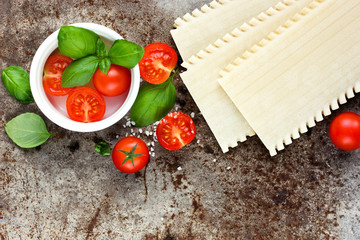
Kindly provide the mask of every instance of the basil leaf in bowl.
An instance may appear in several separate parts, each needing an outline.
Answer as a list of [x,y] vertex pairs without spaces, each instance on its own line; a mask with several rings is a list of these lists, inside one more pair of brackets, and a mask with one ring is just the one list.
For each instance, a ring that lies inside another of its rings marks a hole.
[[109,51],[108,56],[109,56],[112,63],[115,64],[125,67],[130,69],[135,67],[142,58],[144,54],[144,48],[143,48],[135,43],[122,39],[117,39],[113,44]]
[[18,66],[11,66],[7,68],[5,68],[2,72],[2,80],[4,84],[5,87],[9,93],[19,101],[22,103],[29,103],[34,102],[34,100],[31,92],[30,85],[29,75],[26,70]]
[[96,52],[97,41],[99,37],[96,33],[90,30],[84,28],[72,26],[64,26],[60,28],[58,35],[58,46],[61,53],[66,56],[76,59],[95,54]]
[[44,143],[48,138],[54,134],[48,132],[44,121],[39,115],[32,113],[23,113],[14,118],[8,122],[5,126],[5,130],[8,136],[12,139],[14,143],[23,148],[31,148],[36,147]]
[[88,83],[95,72],[99,66],[100,60],[97,56],[88,56],[83,58],[72,61],[67,67],[64,71],[61,79],[61,83],[62,87],[68,88],[71,87],[82,86]]

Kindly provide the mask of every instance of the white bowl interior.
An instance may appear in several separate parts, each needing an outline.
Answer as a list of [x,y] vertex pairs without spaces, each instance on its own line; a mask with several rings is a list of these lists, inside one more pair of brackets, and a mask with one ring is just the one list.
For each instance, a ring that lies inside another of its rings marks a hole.
[[[82,123],[71,120],[68,115],[66,109],[66,100],[67,96],[57,97],[46,94],[43,88],[43,83],[42,79],[44,66],[47,59],[58,47],[57,37],[59,30],[50,35],[40,46],[35,54],[31,65],[30,74],[30,83],[31,89],[35,102],[46,117],[56,124],[66,129],[79,132],[90,132],[104,129],[118,122],[130,109],[136,98],[140,84],[140,75],[138,65],[131,70],[131,82],[130,89],[122,95],[115,97],[104,97],[106,104],[106,112],[104,118],[100,121],[89,123]],[[108,47],[115,39],[123,39],[120,35],[114,31],[104,26],[92,23],[78,23],[72,25],[89,29],[100,35]],[[92,83],[87,85],[92,87]]]

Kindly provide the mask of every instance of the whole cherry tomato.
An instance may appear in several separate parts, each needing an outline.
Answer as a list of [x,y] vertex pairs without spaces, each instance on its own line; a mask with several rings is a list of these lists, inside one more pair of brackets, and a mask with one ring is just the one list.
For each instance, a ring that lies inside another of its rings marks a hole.
[[93,122],[98,121],[102,119],[106,111],[106,104],[104,99],[102,95],[100,94],[94,89],[87,87],[77,87],[70,93],[67,99],[66,104],[67,112],[70,118],[75,121],[82,122]]
[[177,150],[183,147],[189,143],[194,139],[196,132],[195,125],[191,117],[184,113],[178,112],[174,112],[168,114],[162,119],[157,127],[156,131],[156,135],[159,142],[163,147],[169,150]]
[[354,150],[360,147],[360,115],[350,112],[345,112],[336,116],[332,121],[329,128],[329,134],[332,141],[334,145],[340,149],[348,151]]
[[43,81],[43,85],[45,92],[51,95],[56,96],[63,96],[68,94],[73,88],[63,88],[61,85],[61,78],[65,68],[74,60],[66,56],[60,55],[62,54],[58,54],[56,55],[51,55],[47,60],[45,64],[44,71]]
[[160,42],[148,44],[145,48],[145,52],[143,57],[139,63],[140,73],[141,77],[146,81],[152,84],[160,84],[166,81],[169,77],[172,71],[175,67],[177,63],[177,55],[174,49],[168,45]]
[[145,167],[148,162],[149,158],[149,151],[147,146],[144,141],[136,137],[131,136],[120,139],[115,146],[112,151],[112,159],[116,167],[121,171],[125,173],[134,173],[140,170]]
[[98,68],[93,76],[93,82],[95,87],[99,92],[105,96],[110,96],[108,97],[116,96],[120,95],[125,92],[130,88],[131,80],[131,74],[130,70],[122,66],[112,64],[107,74],[101,72],[99,68]]

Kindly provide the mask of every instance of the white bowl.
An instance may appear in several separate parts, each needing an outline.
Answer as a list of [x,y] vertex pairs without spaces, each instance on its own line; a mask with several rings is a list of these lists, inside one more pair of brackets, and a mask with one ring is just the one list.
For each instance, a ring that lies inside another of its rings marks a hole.
[[[129,91],[117,97],[104,97],[106,102],[106,112],[102,120],[95,122],[87,123],[77,122],[70,119],[67,113],[65,104],[67,96],[63,97],[56,97],[46,94],[43,87],[43,71],[46,60],[58,47],[57,37],[59,30],[51,34],[40,46],[35,54],[31,65],[30,74],[30,83],[32,94],[37,105],[46,117],[59,126],[69,130],[80,132],[91,132],[104,129],[116,123],[129,111],[137,96],[140,84],[140,75],[138,65],[131,69],[131,83]],[[93,31],[105,40],[112,42],[118,39],[123,39],[120,35],[114,31],[106,27],[92,23],[77,23],[71,25],[85,28]]]

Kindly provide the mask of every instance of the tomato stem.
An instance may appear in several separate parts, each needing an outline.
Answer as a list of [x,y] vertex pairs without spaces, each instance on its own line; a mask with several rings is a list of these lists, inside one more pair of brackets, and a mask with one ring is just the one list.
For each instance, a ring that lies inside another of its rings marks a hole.
[[129,151],[131,152],[128,152],[123,150],[115,149],[125,154],[126,156],[122,164],[121,165],[121,166],[125,164],[128,160],[130,160],[133,166],[134,167],[135,167],[134,160],[135,157],[146,156],[143,154],[136,154],[135,151],[137,147],[137,144],[135,144],[135,146]]

